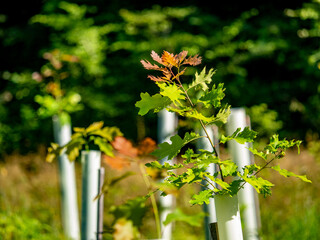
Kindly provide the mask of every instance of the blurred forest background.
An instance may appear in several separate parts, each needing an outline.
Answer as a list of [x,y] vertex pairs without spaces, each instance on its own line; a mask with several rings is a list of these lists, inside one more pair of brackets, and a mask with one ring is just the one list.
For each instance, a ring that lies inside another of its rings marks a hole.
[[[61,107],[53,103],[52,96],[63,95],[69,108],[64,110],[70,113],[73,126],[84,127],[95,121],[104,121],[106,126],[118,126],[126,137],[134,141],[140,140],[146,136],[156,139],[156,116],[137,117],[137,110],[134,105],[140,98],[140,92],[151,91],[156,86],[146,77],[147,73],[140,64],[140,59],[149,59],[151,50],[161,53],[164,49],[174,53],[186,50],[192,55],[198,54],[203,57],[203,65],[217,69],[214,79],[215,83],[224,82],[226,89],[226,101],[233,107],[245,107],[250,115],[253,129],[260,131],[262,140],[275,132],[288,138],[302,139],[308,151],[316,155],[320,150],[319,138],[320,118],[320,0],[262,1],[249,2],[243,1],[148,1],[123,1],[81,0],[77,1],[41,0],[33,1],[2,1],[0,8],[0,50],[1,54],[0,75],[0,146],[1,162],[10,161],[10,154],[26,154],[41,152],[40,146],[47,146],[53,139],[51,116],[59,111]],[[64,92],[56,93],[60,88],[45,81],[50,78],[57,78]]]

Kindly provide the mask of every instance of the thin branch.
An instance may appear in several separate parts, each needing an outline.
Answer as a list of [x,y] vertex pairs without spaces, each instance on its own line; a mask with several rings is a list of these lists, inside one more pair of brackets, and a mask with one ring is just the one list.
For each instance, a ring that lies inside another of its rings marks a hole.
[[[217,158],[218,156],[219,158],[218,153],[212,140],[210,137],[209,133],[208,133],[204,124],[202,120],[200,119],[198,119],[209,141],[212,148],[213,148],[213,152]],[[194,105],[187,92],[181,83],[181,82],[178,75],[175,79],[177,80],[185,94],[189,103],[190,103],[191,107],[194,108]],[[224,182],[224,178],[222,172],[222,171],[219,165],[218,166],[220,173],[222,182],[223,180]],[[170,72],[174,75],[172,71]]]

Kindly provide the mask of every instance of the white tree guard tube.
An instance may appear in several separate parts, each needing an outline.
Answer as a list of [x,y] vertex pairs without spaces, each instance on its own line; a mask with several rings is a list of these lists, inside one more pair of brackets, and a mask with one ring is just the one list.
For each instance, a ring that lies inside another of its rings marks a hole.
[[97,240],[98,224],[98,200],[94,200],[99,192],[99,171],[101,164],[101,151],[89,150],[91,151],[81,151],[82,175],[82,198],[81,221],[81,240]]
[[[249,184],[245,184],[243,189],[240,190],[238,194],[240,207],[244,211],[240,214],[243,218],[244,232],[244,236],[246,240],[255,240],[259,239],[259,231],[258,226],[259,218],[257,210],[257,203],[258,205],[255,189]],[[238,165],[239,171],[245,166],[251,164],[251,155],[248,149],[249,145],[248,143],[244,144],[240,144],[234,141],[230,141],[228,145],[233,161]],[[230,135],[239,127],[243,129],[248,126],[246,119],[246,114],[244,108],[233,108],[229,117],[227,124],[227,134]]]
[[219,240],[243,240],[242,230],[241,223],[240,214],[238,204],[238,200],[237,196],[231,197],[227,195],[215,195],[216,216],[218,221],[218,226]]
[[[211,198],[209,204],[204,204],[204,211],[209,214],[205,217],[205,222],[204,226],[205,228],[206,238],[207,240],[211,239],[211,236],[209,228],[209,224],[217,222],[215,206],[214,198]],[[200,138],[197,143],[197,148],[199,149],[203,149],[212,152],[213,150],[212,146],[207,138]],[[214,135],[213,126],[209,126],[205,128],[209,136],[212,140],[213,141],[216,139]],[[215,164],[210,164],[207,170],[210,174],[210,175],[214,175],[215,171],[216,172],[215,168]],[[200,133],[201,137],[206,135],[203,129],[201,129]],[[209,188],[213,188],[210,184]]]
[[[76,240],[80,239],[79,217],[77,199],[76,188],[75,169],[74,162],[70,162],[65,153],[58,158],[59,172],[59,177],[61,196],[62,223],[65,234],[69,239]],[[53,116],[53,125],[54,137],[56,144],[63,145],[70,141],[71,137],[71,126],[70,122],[62,124],[58,116]]]
[[[158,142],[161,143],[166,142],[170,142],[170,137],[173,136],[176,131],[178,120],[178,119],[175,113],[168,112],[167,110],[163,110],[158,113]],[[163,223],[165,220],[168,214],[169,214],[174,210],[172,209],[175,204],[175,199],[172,195],[168,195],[160,198],[160,207],[161,211],[160,216],[162,236],[162,239],[169,240],[172,238],[172,232],[173,224],[171,223],[165,226]],[[168,159],[162,159],[160,163],[164,163]]]

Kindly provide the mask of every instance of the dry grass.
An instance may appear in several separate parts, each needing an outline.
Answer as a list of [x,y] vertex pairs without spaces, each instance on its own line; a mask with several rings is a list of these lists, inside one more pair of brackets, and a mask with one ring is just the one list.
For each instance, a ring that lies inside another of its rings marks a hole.
[[[44,222],[52,227],[61,231],[60,216],[60,199],[58,179],[57,164],[53,163],[49,164],[44,161],[45,155],[45,149],[41,148],[38,152],[24,156],[17,154],[5,157],[0,163],[0,211],[4,212],[25,213]],[[301,154],[297,156],[296,152],[289,152],[285,158],[281,160],[281,167],[299,174],[306,174],[313,182],[313,184],[304,183],[294,178],[285,178],[270,170],[264,171],[263,176],[275,184],[272,196],[265,199],[260,197],[260,205],[262,217],[262,221],[266,220],[264,216],[270,216],[270,212],[278,219],[287,219],[296,214],[298,210],[308,209],[319,204],[318,198],[320,185],[318,180],[320,167],[319,163],[306,150],[302,150]],[[147,193],[147,189],[137,165],[133,164],[129,169],[118,171],[112,169],[104,163],[103,165],[106,169],[106,177],[110,179],[123,173],[127,170],[136,172],[136,175],[131,176],[119,183],[113,188],[109,192],[105,199],[105,224],[108,225],[113,221],[112,215],[107,215],[107,210],[113,205],[119,205],[127,200],[137,196],[142,196]],[[191,207],[188,202],[189,198],[198,189],[194,188],[183,188],[182,192],[177,199],[177,205],[190,213],[195,213],[201,211],[201,207]],[[191,228],[179,223],[177,229],[176,239],[183,239],[183,231],[191,237],[187,239],[199,239],[199,235],[203,236],[203,232],[201,228]],[[148,235],[151,232],[155,233],[155,228],[152,211],[147,214],[142,230]],[[80,197],[80,187],[81,167],[78,162],[76,165],[78,192]]]

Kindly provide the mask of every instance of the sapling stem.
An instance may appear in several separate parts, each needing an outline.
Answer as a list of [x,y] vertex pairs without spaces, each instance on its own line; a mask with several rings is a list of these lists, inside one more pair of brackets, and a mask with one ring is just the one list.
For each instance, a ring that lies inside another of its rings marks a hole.
[[[219,158],[218,153],[212,140],[209,135],[203,122],[200,118],[199,120],[200,124],[204,131],[208,140],[209,140],[210,144],[213,149],[213,154],[214,152],[215,156]],[[177,77],[176,75],[176,79],[180,85],[180,86],[184,92],[192,108],[193,107],[194,109],[194,105],[187,92],[181,83],[181,82],[178,75]],[[224,179],[220,165],[218,165],[219,170],[222,182]]]

